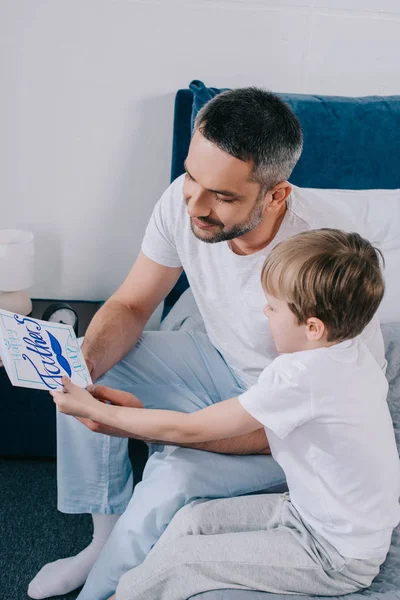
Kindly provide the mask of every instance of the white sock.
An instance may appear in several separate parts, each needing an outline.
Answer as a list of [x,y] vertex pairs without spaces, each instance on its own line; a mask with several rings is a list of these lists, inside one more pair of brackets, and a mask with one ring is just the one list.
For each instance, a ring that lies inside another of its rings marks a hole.
[[54,596],[64,595],[78,588],[84,584],[93,565],[105,544],[112,530],[120,515],[115,515],[93,514],[93,537],[92,541],[85,549],[75,556],[62,559],[46,564],[37,574],[28,586],[28,596],[33,599],[40,600]]

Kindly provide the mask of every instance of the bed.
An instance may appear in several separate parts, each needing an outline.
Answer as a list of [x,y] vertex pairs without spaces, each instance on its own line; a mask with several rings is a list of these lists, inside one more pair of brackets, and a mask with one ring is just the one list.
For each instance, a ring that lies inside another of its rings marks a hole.
[[[398,274],[400,267],[400,96],[355,98],[292,94],[281,94],[282,98],[292,107],[302,124],[304,136],[304,149],[303,154],[290,179],[293,184],[303,187],[341,207],[344,216],[350,214],[358,224],[358,231],[380,245],[387,259],[386,274],[387,292],[380,311],[388,365],[387,374],[390,386],[388,401],[394,425],[397,444],[400,454],[400,302],[400,278]],[[201,106],[221,90],[207,87],[200,81],[193,81],[188,89],[178,90],[175,103],[171,181],[184,172],[183,163],[187,153],[194,119]],[[187,277],[183,274],[165,302],[161,328],[198,330],[205,328],[189,288]],[[345,597],[354,600],[366,596],[381,600],[400,600],[400,526],[393,533],[391,549],[379,575],[368,589]],[[295,597],[248,590],[216,590],[196,595],[203,600],[281,600]]]

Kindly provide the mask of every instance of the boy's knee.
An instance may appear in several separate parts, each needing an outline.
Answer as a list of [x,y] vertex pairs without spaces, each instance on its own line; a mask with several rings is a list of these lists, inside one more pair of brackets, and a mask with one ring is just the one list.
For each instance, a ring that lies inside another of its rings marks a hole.
[[207,509],[206,505],[208,500],[200,499],[191,502],[180,509],[175,515],[171,522],[170,527],[173,528],[174,532],[182,534],[197,534],[201,528],[201,525],[206,515]]

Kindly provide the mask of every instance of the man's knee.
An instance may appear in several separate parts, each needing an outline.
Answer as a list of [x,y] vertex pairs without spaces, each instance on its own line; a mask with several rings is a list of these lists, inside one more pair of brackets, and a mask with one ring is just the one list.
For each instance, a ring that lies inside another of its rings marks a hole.
[[205,466],[203,458],[207,460],[207,457],[200,456],[208,453],[197,450],[180,447],[170,446],[165,446],[162,452],[157,452],[153,453],[147,462],[143,478],[143,481],[153,478],[158,482],[162,481],[171,492],[173,489],[177,493],[188,493],[188,499],[198,496],[201,486],[201,476]]

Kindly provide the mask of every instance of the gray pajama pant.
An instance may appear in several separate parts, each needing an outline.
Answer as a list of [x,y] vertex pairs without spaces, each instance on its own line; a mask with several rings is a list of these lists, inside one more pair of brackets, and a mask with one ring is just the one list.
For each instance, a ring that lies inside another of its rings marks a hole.
[[331,596],[351,593],[370,586],[385,558],[375,559],[350,559],[342,556],[325,540],[312,535],[295,509],[287,493],[254,495],[212,500],[195,500],[178,511],[161,537],[141,565],[127,572],[121,577],[116,594],[117,600],[186,600],[196,594],[215,589],[233,589],[254,590],[285,594],[310,594]]

